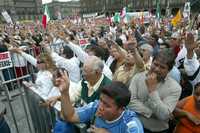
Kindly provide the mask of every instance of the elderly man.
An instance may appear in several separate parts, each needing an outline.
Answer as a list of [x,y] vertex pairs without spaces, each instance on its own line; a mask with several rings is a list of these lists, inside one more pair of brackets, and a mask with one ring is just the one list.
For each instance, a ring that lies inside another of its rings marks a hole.
[[100,100],[97,100],[83,107],[75,109],[72,105],[70,99],[69,84],[69,80],[66,73],[62,73],[62,76],[56,80],[59,85],[59,89],[61,93],[61,102],[64,119],[67,121],[66,130],[65,132],[75,133],[73,123],[82,122],[82,123],[86,123],[90,122],[92,124],[88,131],[91,133],[126,133],[124,132],[133,133],[143,133],[143,128],[139,120],[134,112],[126,109],[126,107],[128,104],[130,100],[131,95],[127,87],[123,84],[119,82],[113,82],[109,85],[104,86],[101,90]]
[[[61,38],[65,41],[65,44],[71,48],[81,62],[85,64],[86,60],[90,58],[91,55],[90,55],[84,51],[81,47],[71,42],[67,39],[64,37]],[[104,64],[103,68],[102,73],[108,77],[110,79],[112,79],[112,73],[109,67],[104,63]],[[98,55],[95,50],[90,52],[91,54],[92,52],[95,56],[99,56]],[[101,58],[100,56],[99,58]]]
[[[83,76],[83,80],[78,83],[80,84],[74,86],[70,85],[69,92],[71,102],[78,106],[81,106],[87,104],[96,100],[99,99],[100,95],[100,90],[99,90],[102,86],[107,85],[111,83],[111,80],[105,76],[102,72],[104,65],[104,64],[102,60],[95,56],[90,56],[85,62],[83,66],[82,72]],[[65,131],[65,124],[62,120],[58,120],[55,126],[54,132],[57,133],[61,131],[63,131],[60,133],[64,133]],[[52,99],[50,99],[50,103],[54,102],[55,100],[55,99],[54,97],[52,101]],[[57,97],[56,99],[60,99],[60,97]]]
[[131,101],[129,106],[132,110],[136,111],[139,115],[139,117],[143,124],[145,129],[145,133],[150,133],[154,132],[159,133],[167,133],[168,129],[168,121],[173,111],[180,96],[181,92],[181,88],[179,84],[173,79],[168,75],[169,72],[172,68],[174,63],[174,59],[173,52],[171,49],[165,49],[161,51],[154,57],[150,70],[137,74],[132,80],[129,89],[131,91],[132,95]]

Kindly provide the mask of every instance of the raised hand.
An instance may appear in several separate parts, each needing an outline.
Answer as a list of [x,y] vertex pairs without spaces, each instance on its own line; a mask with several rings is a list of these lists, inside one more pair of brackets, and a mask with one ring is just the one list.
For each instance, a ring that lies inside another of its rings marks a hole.
[[66,93],[67,92],[68,93],[69,92],[69,88],[70,82],[68,75],[66,71],[61,71],[60,69],[60,74],[61,76],[56,79],[55,82],[56,86],[58,86],[59,90],[61,93],[62,95],[62,93]]
[[185,39],[185,46],[188,51],[193,51],[197,46],[196,42],[195,44],[194,35],[193,34],[189,32],[189,33],[186,34]]

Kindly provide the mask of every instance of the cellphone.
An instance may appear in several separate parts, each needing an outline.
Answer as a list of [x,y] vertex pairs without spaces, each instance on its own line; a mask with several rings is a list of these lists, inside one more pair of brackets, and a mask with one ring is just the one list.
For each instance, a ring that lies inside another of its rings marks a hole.
[[56,83],[56,79],[60,78],[62,76],[61,72],[64,72],[66,70],[63,68],[60,68],[56,69],[53,73],[53,78],[52,79],[54,86],[58,87],[58,84]]

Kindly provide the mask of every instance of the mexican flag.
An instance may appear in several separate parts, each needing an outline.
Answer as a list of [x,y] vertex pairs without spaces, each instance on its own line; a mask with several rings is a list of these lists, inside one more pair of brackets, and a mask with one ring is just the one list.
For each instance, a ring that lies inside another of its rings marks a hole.
[[50,14],[48,8],[48,6],[46,4],[45,6],[44,9],[45,7],[44,11],[44,15],[42,17],[42,24],[44,29],[46,29],[47,24],[50,20]]

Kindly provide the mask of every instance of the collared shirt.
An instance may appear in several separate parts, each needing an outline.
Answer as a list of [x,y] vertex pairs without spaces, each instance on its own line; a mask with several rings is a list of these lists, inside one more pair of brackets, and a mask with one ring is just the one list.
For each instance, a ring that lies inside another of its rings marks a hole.
[[131,81],[129,88],[132,94],[131,99],[129,106],[129,108],[133,110],[139,114],[139,117],[143,124],[145,128],[153,132],[157,132],[168,129],[168,121],[171,115],[171,114],[175,107],[177,102],[178,102],[181,92],[181,88],[179,84],[173,79],[169,76],[166,77],[164,81],[159,83],[156,88],[156,90],[151,93],[149,93],[146,83],[146,77],[147,71],[145,71],[134,76]]
[[91,103],[89,103],[89,104],[79,108],[76,108],[76,113],[78,114],[80,121],[80,122],[85,123],[89,122],[94,120],[94,125],[98,128],[103,128],[110,132],[111,133],[143,133],[143,129],[142,125],[135,112],[129,110],[125,110],[117,119],[111,122],[109,120],[109,122],[102,118],[97,116],[95,116],[97,109],[99,105],[99,100],[98,102],[97,100]]
[[[81,91],[82,89],[81,80],[76,87],[75,85],[72,86],[70,85],[69,91],[70,99],[73,103],[79,100],[81,96]],[[100,78],[96,83],[96,84],[92,86],[86,81],[84,82],[87,82],[88,88],[88,96],[91,96],[99,87],[104,77],[103,73]]]
[[193,57],[190,59],[187,58],[187,56],[185,57],[184,62],[184,69],[187,74],[189,78],[189,80],[193,86],[194,87],[199,81],[200,83],[200,69],[199,71],[200,67],[200,64],[197,58],[197,56],[194,51]]

